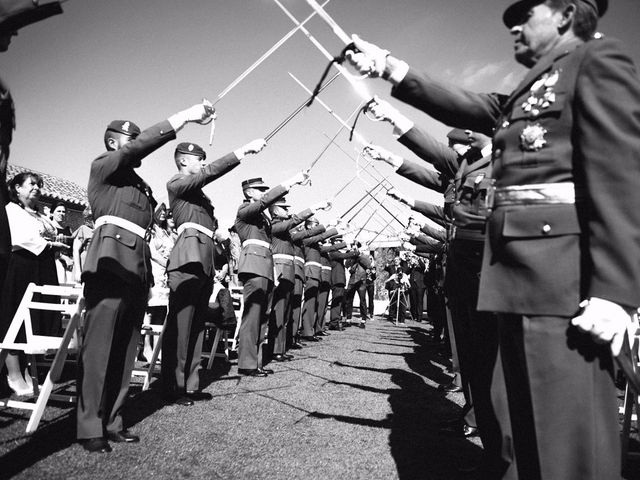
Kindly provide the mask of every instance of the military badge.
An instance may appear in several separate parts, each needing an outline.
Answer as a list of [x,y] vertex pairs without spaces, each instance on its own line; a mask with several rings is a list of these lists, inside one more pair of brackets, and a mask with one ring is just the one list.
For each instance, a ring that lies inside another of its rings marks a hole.
[[121,128],[123,132],[128,132],[130,127],[130,123],[131,122],[127,121],[123,123]]
[[530,89],[530,94],[526,101],[521,106],[524,112],[528,113],[531,118],[537,117],[541,111],[547,108],[556,101],[556,95],[554,91],[554,87],[559,80],[560,72],[561,71],[557,70],[551,73],[547,72],[534,82]]
[[547,141],[544,137],[547,132],[548,131],[539,124],[530,124],[525,127],[521,133],[520,138],[521,148],[525,151],[537,151],[544,147],[547,143]]

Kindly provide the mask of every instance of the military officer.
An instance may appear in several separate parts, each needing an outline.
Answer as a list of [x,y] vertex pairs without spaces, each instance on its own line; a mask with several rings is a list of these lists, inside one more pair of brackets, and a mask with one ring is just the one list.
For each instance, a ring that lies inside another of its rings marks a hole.
[[270,348],[273,360],[280,362],[292,359],[294,357],[286,353],[287,325],[291,316],[291,296],[294,290],[295,276],[294,246],[291,237],[291,230],[313,215],[319,210],[328,208],[328,202],[321,202],[294,215],[289,214],[289,205],[283,196],[268,208],[272,218],[272,251],[274,263],[274,288],[268,332]]
[[[318,299],[319,289],[322,278],[321,248],[320,243],[339,234],[337,228],[328,228],[321,234],[303,239],[305,263],[304,303],[302,309],[302,331],[300,337],[303,341],[315,342],[319,341],[320,337],[316,335],[318,319]],[[311,217],[305,221],[305,229],[312,229],[318,226],[319,222],[316,217]]]
[[302,348],[305,345],[299,341],[299,337],[302,331],[302,298],[304,290],[305,276],[305,265],[303,240],[324,233],[327,229],[322,225],[318,224],[311,228],[305,228],[304,224],[294,229],[291,234],[294,250],[295,277],[293,294],[292,298],[291,319],[289,323],[290,327],[287,333],[287,344],[289,348],[296,349]]
[[126,397],[148,295],[148,290],[153,281],[147,237],[156,203],[147,184],[135,171],[147,155],[176,137],[176,133],[188,122],[204,123],[212,119],[213,109],[203,103],[180,112],[141,132],[138,126],[131,121],[117,120],[110,122],[103,137],[107,151],[92,162],[88,187],[88,198],[96,220],[93,238],[89,247],[82,275],[87,311],[85,318],[84,336],[78,360],[79,366],[77,424],[77,435],[84,448],[92,452],[109,452],[110,447],[107,439],[117,442],[137,442],[139,438],[124,429],[121,412]]
[[347,246],[346,242],[340,241],[339,244],[336,236],[332,240],[335,245],[339,245],[339,250],[328,253],[331,261],[331,303],[329,327],[330,330],[342,330],[343,326],[341,321],[343,308],[346,282],[345,260],[352,258],[356,258],[360,253],[356,250],[350,249],[344,250]]
[[200,391],[198,368],[200,363],[204,328],[210,298],[213,288],[215,246],[214,239],[217,224],[212,203],[202,190],[204,186],[216,180],[238,166],[245,155],[258,153],[266,144],[263,139],[257,139],[209,164],[205,164],[206,153],[199,145],[184,141],[175,148],[174,159],[179,172],[166,183],[170,206],[178,233],[178,237],[167,262],[168,283],[170,290],[167,323],[162,340],[162,378],[164,395],[168,401],[185,406],[193,405],[194,400],[210,399],[210,394]]
[[243,285],[244,309],[239,334],[238,372],[243,375],[255,377],[265,377],[270,371],[261,367],[262,360],[259,356],[267,324],[266,308],[272,291],[274,266],[271,248],[271,220],[264,212],[294,186],[308,183],[309,174],[305,171],[271,189],[258,176],[241,182],[245,200],[238,209],[234,227],[242,243],[238,268],[239,278]]
[[366,287],[365,283],[366,275],[366,270],[372,268],[373,265],[366,251],[360,242],[355,242],[353,246],[359,254],[355,257],[347,260],[345,267],[349,269],[350,273],[345,295],[345,305],[346,321],[350,322],[352,315],[353,307],[353,303],[356,292],[358,293],[359,299],[360,319],[357,325],[361,328],[365,328],[366,321],[368,320],[368,312],[366,302]]
[[488,221],[478,303],[478,309],[499,312],[500,352],[503,361],[493,378],[505,377],[510,418],[500,418],[503,427],[513,426],[514,461],[508,473],[521,478],[607,479],[620,477],[620,449],[615,391],[611,377],[612,355],[619,352],[632,312],[640,303],[640,243],[637,239],[640,211],[630,206],[640,203],[640,114],[640,85],[634,64],[619,41],[595,35],[598,19],[607,10],[607,0],[520,0],[506,9],[502,19],[514,38],[515,59],[530,70],[510,95],[471,93],[416,73],[405,63],[356,38],[356,48],[367,53],[350,56],[355,64],[367,64],[394,84],[393,95],[448,124],[493,135],[493,175],[496,186],[491,214]]

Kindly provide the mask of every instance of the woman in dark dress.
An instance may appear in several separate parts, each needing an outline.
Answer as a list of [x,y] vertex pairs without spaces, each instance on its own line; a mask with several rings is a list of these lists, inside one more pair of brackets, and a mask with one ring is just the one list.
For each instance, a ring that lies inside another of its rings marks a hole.
[[[38,204],[43,183],[41,178],[35,173],[26,172],[15,175],[8,183],[8,187],[10,202],[5,206],[11,232],[12,246],[12,253],[9,259],[4,286],[0,300],[0,338],[4,338],[29,283],[33,282],[39,285],[58,285],[55,263],[55,252],[68,250],[68,246],[56,240],[56,229],[49,219],[39,211]],[[20,357],[17,352],[11,352],[6,359],[9,387],[19,395],[31,394],[32,388],[29,376],[23,376]],[[31,311],[33,333],[43,335],[57,335],[60,330],[60,316],[55,312]],[[18,334],[18,341],[25,341],[24,330]]]

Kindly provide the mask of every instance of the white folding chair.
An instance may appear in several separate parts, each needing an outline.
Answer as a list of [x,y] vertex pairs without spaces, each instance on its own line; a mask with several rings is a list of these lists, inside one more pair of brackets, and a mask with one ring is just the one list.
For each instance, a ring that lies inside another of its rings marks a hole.
[[144,324],[141,328],[141,335],[143,340],[145,336],[151,336],[156,338],[152,351],[151,357],[147,366],[143,368],[134,368],[132,371],[132,377],[143,377],[143,383],[142,390],[145,391],[149,389],[151,380],[160,367],[160,363],[159,358],[162,346],[162,340],[166,327],[167,321],[167,317],[166,315],[162,325],[148,324]]
[[[77,338],[77,332],[84,309],[84,301],[82,295],[82,287],[78,285],[55,286],[49,285],[40,286],[30,283],[27,288],[7,332],[0,346],[0,368],[4,365],[9,351],[21,351],[31,357],[31,372],[34,388],[33,396],[35,403],[8,399],[0,400],[0,406],[23,409],[32,411],[26,429],[26,433],[31,433],[37,429],[47,403],[51,399],[72,402],[76,401],[75,395],[61,395],[52,393],[54,384],[59,380],[68,354],[76,351],[77,347],[69,347],[73,338]],[[67,317],[68,321],[62,337],[39,335],[34,334],[32,325],[31,314],[32,310],[56,311]],[[38,385],[38,375],[35,355],[47,355],[55,354],[43,385]],[[54,297],[54,300],[48,301],[41,299],[34,301],[35,294]],[[18,342],[17,337],[22,326],[25,331],[25,342]]]
[[[214,329],[215,333],[214,337],[208,357],[207,369],[211,369],[214,361],[216,357],[224,358],[228,363],[230,352],[237,350],[237,342],[240,325],[242,317],[243,305],[243,287],[229,286],[229,290],[232,298],[236,319],[236,327],[233,337],[229,338],[229,333],[226,329],[220,328],[213,323],[209,322],[204,323],[207,328]],[[210,304],[215,303],[216,298],[220,288],[219,284],[215,284],[213,293],[211,294]],[[217,350],[221,340],[223,343],[223,352],[218,354]]]

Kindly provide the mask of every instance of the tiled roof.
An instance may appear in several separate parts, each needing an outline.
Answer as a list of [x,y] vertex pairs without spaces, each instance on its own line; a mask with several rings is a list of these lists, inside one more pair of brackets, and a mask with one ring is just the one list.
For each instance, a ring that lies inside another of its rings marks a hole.
[[15,165],[9,164],[7,170],[7,178],[8,180],[17,174],[28,171],[36,173],[42,177],[43,183],[42,196],[57,201],[62,201],[71,203],[82,206],[88,206],[87,192],[86,188],[82,187],[71,181],[46,173]]

